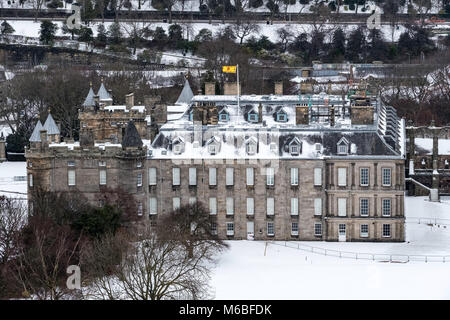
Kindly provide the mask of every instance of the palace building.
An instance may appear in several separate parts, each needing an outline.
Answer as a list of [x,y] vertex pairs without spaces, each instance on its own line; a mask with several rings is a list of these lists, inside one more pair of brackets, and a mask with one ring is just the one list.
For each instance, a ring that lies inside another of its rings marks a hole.
[[193,96],[187,80],[174,112],[168,117],[167,107],[154,97],[146,99],[145,105],[135,107],[133,94],[126,95],[126,106],[114,106],[103,83],[97,95],[91,90],[79,112],[80,126],[80,141],[61,141],[55,124],[43,125],[38,122],[26,151],[29,190],[38,186],[53,191],[80,191],[94,204],[98,204],[102,190],[119,188],[133,196],[137,204],[136,215],[150,222],[182,205],[200,201],[210,212],[214,232],[222,239],[360,241],[404,241],[405,141],[405,124],[392,107],[384,105],[379,98],[361,89],[352,89],[345,96],[323,95],[284,95],[282,85],[277,83],[276,95],[236,95],[236,84],[227,84],[223,95],[215,95],[215,83],[205,83],[205,95]]

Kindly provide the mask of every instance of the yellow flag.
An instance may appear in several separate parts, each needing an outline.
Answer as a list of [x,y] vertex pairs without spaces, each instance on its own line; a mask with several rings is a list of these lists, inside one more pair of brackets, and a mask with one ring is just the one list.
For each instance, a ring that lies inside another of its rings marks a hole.
[[223,66],[222,72],[223,71],[225,73],[236,73],[236,66]]

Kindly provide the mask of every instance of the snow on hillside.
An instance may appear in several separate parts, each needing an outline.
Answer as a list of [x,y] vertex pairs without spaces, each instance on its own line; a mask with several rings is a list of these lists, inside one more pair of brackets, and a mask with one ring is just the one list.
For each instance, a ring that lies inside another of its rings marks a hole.
[[[259,37],[263,35],[268,37],[270,41],[275,42],[279,41],[277,30],[286,27],[295,34],[305,33],[310,34],[314,27],[311,23],[282,23],[275,23],[271,26],[264,23],[259,23],[259,31],[251,34],[250,36]],[[39,38],[40,22],[29,21],[25,20],[7,20],[10,25],[15,29],[14,35],[18,35]],[[181,25],[184,31],[184,37],[187,37],[187,27],[189,30],[189,40],[192,40],[198,34],[201,29],[209,29],[213,34],[231,24],[211,23],[185,23]],[[163,28],[168,35],[169,23],[156,22],[149,24],[144,24],[153,30],[159,27]],[[380,25],[385,39],[390,41],[392,38],[392,28],[388,25]],[[347,35],[359,26],[355,24],[339,25]],[[397,41],[400,35],[406,30],[404,26],[400,26],[394,30],[394,41]],[[62,25],[62,21],[53,21],[58,25],[57,36],[64,36],[61,29]],[[91,28],[95,37],[97,33],[98,22],[91,23],[89,27]],[[330,31],[336,27],[333,23],[324,25],[324,29]],[[325,41],[331,41],[332,32],[328,32]],[[123,31],[128,27],[126,22],[121,22]],[[107,29],[113,22],[104,22]],[[238,38],[235,42],[239,42]],[[245,40],[249,38],[248,36]]]

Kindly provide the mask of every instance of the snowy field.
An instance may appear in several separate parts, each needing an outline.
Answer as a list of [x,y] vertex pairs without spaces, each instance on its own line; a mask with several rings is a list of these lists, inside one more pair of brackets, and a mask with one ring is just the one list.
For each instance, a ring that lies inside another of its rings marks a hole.
[[[217,267],[213,272],[211,283],[216,299],[450,299],[450,198],[443,198],[440,203],[431,203],[424,197],[406,197],[405,203],[406,217],[406,241],[402,243],[365,243],[319,242],[300,242],[301,245],[330,250],[370,254],[436,256],[447,256],[447,262],[404,262],[392,263],[367,260],[333,257],[294,248],[299,242],[289,242],[290,247],[284,247],[284,241],[266,245],[263,241],[229,241],[230,249],[221,256]],[[26,192],[26,181],[13,182],[15,176],[26,176],[25,162],[6,162],[0,164],[0,194],[23,198],[23,195],[9,194],[4,191]],[[418,223],[419,218],[438,219],[436,224]]]

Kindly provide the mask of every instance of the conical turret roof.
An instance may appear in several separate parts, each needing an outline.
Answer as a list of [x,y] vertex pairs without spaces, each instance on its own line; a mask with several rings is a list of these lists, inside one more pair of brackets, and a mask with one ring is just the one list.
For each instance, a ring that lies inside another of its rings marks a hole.
[[141,138],[135,126],[133,121],[129,121],[122,140],[122,146],[123,148],[132,147],[142,147],[143,143]]
[[100,87],[97,93],[98,97],[99,95],[99,100],[111,100],[112,98],[109,93],[106,89],[103,82],[103,79],[102,79]]
[[194,96],[193,92],[191,88],[187,79],[186,78],[184,86],[176,102],[176,104],[186,104],[190,103],[190,102]]
[[86,107],[93,106],[95,105],[94,98],[95,94],[92,88],[92,84],[91,83],[90,88],[88,94],[85,99],[82,105],[82,106]]
[[50,112],[43,126],[43,129],[46,130],[48,135],[60,134],[60,131],[53,118],[51,114]]
[[32,133],[29,140],[31,142],[39,142],[41,141],[40,136],[40,131],[44,129],[43,128],[42,124],[40,120],[38,120]]

